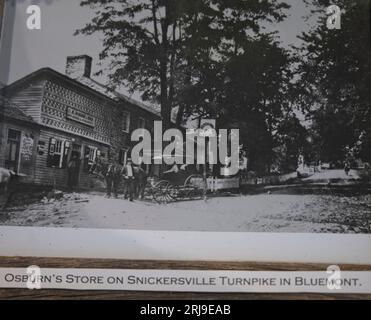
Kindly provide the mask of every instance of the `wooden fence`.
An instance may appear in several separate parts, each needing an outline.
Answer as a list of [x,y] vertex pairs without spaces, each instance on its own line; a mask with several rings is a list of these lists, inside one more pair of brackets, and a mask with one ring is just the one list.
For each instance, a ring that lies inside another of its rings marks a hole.
[[297,172],[292,172],[292,173],[281,175],[269,176],[257,178],[245,178],[247,179],[242,178],[239,183],[243,186],[244,185],[272,185],[284,183],[292,179],[298,178],[297,177]]
[[[232,178],[207,178],[207,187],[208,191],[213,191],[232,189],[238,189],[242,186],[265,185],[277,184],[284,183],[288,181],[297,177],[297,172],[292,172],[294,173],[284,174],[286,175],[269,176],[258,178],[242,178],[238,177]],[[192,178],[192,184],[200,186],[204,185],[203,184],[203,178]]]

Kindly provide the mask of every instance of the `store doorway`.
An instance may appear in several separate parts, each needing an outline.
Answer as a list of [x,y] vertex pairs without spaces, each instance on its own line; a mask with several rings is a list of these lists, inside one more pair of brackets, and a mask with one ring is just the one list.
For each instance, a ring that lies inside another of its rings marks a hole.
[[12,129],[8,129],[7,146],[7,151],[6,155],[5,164],[6,169],[7,169],[11,170],[18,174],[19,162],[20,143],[21,141],[21,131],[16,130]]
[[81,158],[81,145],[79,144],[73,143],[72,145],[71,158],[75,156],[80,160]]
[[68,187],[70,191],[73,191],[77,189],[79,185],[80,170],[81,164],[81,145],[74,143],[72,145],[70,157],[67,168],[68,170]]

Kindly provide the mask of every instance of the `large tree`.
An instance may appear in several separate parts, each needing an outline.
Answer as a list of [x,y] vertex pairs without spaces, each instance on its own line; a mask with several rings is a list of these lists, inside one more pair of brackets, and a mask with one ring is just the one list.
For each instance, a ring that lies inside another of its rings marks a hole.
[[[362,134],[362,146],[359,150],[359,156],[366,160],[371,161],[371,154],[369,146],[371,142],[371,62],[370,39],[370,0],[339,0],[335,1],[321,0],[306,0],[314,8],[312,13],[319,17],[317,23],[311,31],[303,34],[301,38],[305,42],[299,53],[303,58],[298,69],[299,78],[298,85],[298,103],[311,121],[316,138],[315,142],[319,144],[319,157],[326,161],[337,162],[344,160],[346,146],[352,147]],[[338,5],[342,11],[341,20],[341,29],[328,29],[327,22],[326,8],[333,4]]]
[[[75,33],[90,35],[97,32],[103,34],[103,49],[99,57],[108,63],[108,67],[105,71],[109,77],[111,85],[118,86],[124,85],[135,91],[141,92],[143,100],[149,100],[159,103],[164,125],[169,127],[173,110],[178,112],[177,118],[178,124],[184,119],[183,115],[191,103],[189,95],[193,86],[209,75],[202,74],[205,66],[212,66],[223,58],[219,55],[221,51],[239,54],[245,40],[249,36],[258,34],[263,23],[282,20],[285,16],[281,11],[289,6],[277,0],[233,0],[229,1],[215,0],[83,0],[80,5],[89,7],[95,11],[95,18]],[[197,101],[201,105],[205,101]]]
[[221,98],[223,107],[220,121],[226,126],[232,121],[240,128],[241,139],[247,148],[248,156],[250,160],[250,168],[262,174],[269,172],[271,165],[275,160],[276,155],[273,150],[282,144],[281,135],[283,131],[279,129],[283,122],[292,116],[291,91],[290,92],[292,75],[290,68],[291,64],[291,59],[288,51],[280,47],[271,34],[254,39],[245,40],[242,46],[243,53],[231,57],[226,64],[227,81],[223,84],[223,94]]
[[[186,116],[203,117],[209,117],[217,119],[217,126],[224,128],[236,127],[240,129],[240,138],[248,154],[250,169],[263,174],[270,170],[271,165],[277,155],[272,151],[282,141],[279,136],[278,125],[291,114],[292,106],[290,102],[292,73],[291,68],[291,58],[288,50],[281,47],[277,40],[277,34],[264,31],[264,27],[272,21],[278,22],[286,18],[284,10],[290,7],[284,2],[264,2],[265,8],[260,8],[260,14],[251,9],[245,11],[241,10],[241,6],[246,10],[246,3],[241,1],[235,1],[228,4],[229,11],[233,5],[233,11],[224,12],[227,8],[221,4],[223,14],[215,22],[219,27],[219,33],[216,37],[221,36],[216,46],[204,46],[202,41],[197,45],[199,49],[198,54],[191,58],[193,84],[189,88],[185,97],[188,105],[186,109]],[[269,12],[264,17],[262,12]]]
[[273,150],[282,144],[282,132],[278,126],[292,117],[291,88],[292,73],[290,65],[292,61],[288,50],[282,48],[277,39],[277,34],[265,30],[269,24],[283,21],[290,6],[284,0],[137,0],[84,0],[81,4],[95,9],[95,17],[82,29],[76,32],[89,35],[100,31],[104,37],[103,48],[100,57],[108,63],[108,68],[103,70],[109,77],[111,84],[117,86],[124,85],[135,91],[142,92],[142,99],[156,102],[160,105],[162,117],[166,127],[174,119],[178,126],[191,117],[217,119],[217,126],[225,128],[236,127],[240,128],[241,139],[248,151],[250,162],[250,168],[263,174],[268,171],[277,154]]

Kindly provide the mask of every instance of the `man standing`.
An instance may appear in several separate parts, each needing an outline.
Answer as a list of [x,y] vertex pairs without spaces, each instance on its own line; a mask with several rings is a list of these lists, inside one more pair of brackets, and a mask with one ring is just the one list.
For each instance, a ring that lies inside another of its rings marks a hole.
[[118,165],[114,163],[112,163],[108,165],[106,176],[105,174],[107,188],[107,192],[106,197],[110,198],[113,191],[113,193],[115,198],[119,197],[118,196],[118,189],[120,181],[120,170]]
[[69,191],[73,191],[74,188],[77,187],[78,183],[79,169],[79,160],[77,155],[75,154],[73,154],[67,166],[68,176],[68,185]]
[[346,160],[344,166],[344,170],[346,175],[348,176],[350,171],[351,166],[350,165],[350,161]]
[[134,173],[134,169],[133,167],[131,158],[130,157],[127,161],[127,162],[123,169],[123,173],[125,181],[126,186],[125,187],[125,194],[124,196],[126,200],[129,196],[129,201],[133,201],[134,195],[134,178],[135,180]]

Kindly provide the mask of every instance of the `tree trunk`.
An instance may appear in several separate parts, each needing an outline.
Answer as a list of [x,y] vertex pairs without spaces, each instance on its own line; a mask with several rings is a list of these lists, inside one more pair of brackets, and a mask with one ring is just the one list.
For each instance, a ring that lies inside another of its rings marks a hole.
[[176,126],[178,127],[181,126],[181,125],[183,121],[183,117],[186,107],[185,109],[185,104],[183,103],[179,105],[179,108],[177,112],[176,122]]
[[168,5],[169,5],[167,0],[165,0],[165,16],[161,22],[162,46],[160,62],[160,68],[161,96],[160,100],[161,106],[161,113],[163,124],[163,130],[170,128],[171,120],[171,106],[169,105],[168,90],[168,32],[169,26],[168,13],[169,15],[168,9]]
[[170,128],[171,116],[171,111],[169,107],[168,95],[168,91],[167,70],[167,64],[166,59],[162,59],[160,69],[161,92],[160,102],[161,106],[161,115],[163,123],[163,126],[164,130]]

